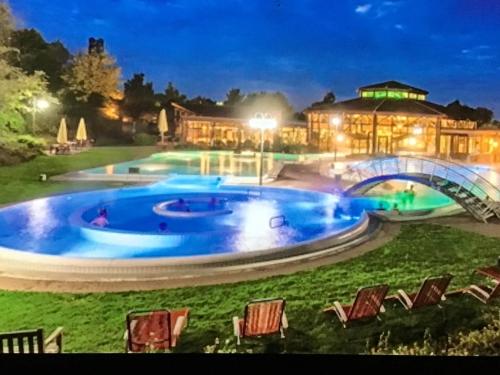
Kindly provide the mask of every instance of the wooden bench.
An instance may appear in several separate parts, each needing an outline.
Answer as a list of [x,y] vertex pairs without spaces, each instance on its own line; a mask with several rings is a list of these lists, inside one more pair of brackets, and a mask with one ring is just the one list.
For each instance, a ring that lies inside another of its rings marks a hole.
[[43,329],[29,330],[4,333],[0,333],[0,354],[31,354],[54,353],[58,354],[62,352],[62,347],[63,327],[58,327],[48,338],[44,340]]

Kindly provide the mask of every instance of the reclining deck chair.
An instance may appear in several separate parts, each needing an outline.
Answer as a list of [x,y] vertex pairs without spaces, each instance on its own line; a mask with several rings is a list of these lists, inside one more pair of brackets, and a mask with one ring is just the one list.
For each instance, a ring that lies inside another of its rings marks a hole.
[[329,312],[334,311],[337,315],[345,329],[348,323],[352,321],[367,318],[378,318],[378,314],[381,312],[385,312],[385,308],[383,307],[383,303],[389,289],[389,285],[384,284],[375,286],[360,288],[352,305],[341,305],[338,301],[334,301],[334,305],[323,310],[325,312]]
[[11,354],[31,354],[54,353],[58,354],[62,352],[63,327],[58,327],[55,331],[50,334],[48,338],[44,340],[43,329],[29,330],[4,333],[0,333],[0,354],[6,353]]
[[188,321],[189,309],[184,309],[172,311],[166,310],[158,310],[148,311],[140,310],[132,311],[127,314],[126,320],[127,328],[125,332],[124,339],[126,342],[126,352],[168,351],[175,347],[183,329],[187,326]]
[[233,322],[234,334],[237,338],[237,344],[240,345],[241,338],[254,337],[276,334],[279,333],[284,339],[284,330],[289,327],[285,311],[285,300],[281,298],[273,298],[267,299],[255,300],[248,303],[245,308],[244,318],[240,319],[236,316],[233,317]]
[[446,300],[445,296],[445,292],[453,276],[449,274],[442,275],[444,276],[430,277],[426,277],[423,282],[418,292],[409,294],[402,290],[398,290],[397,298],[407,310],[413,310],[421,307],[435,305],[439,306],[439,302]]
[[486,285],[472,285],[466,289],[466,293],[470,294],[478,299],[483,303],[488,304],[492,299],[500,297],[500,282],[493,280],[494,286],[491,287]]

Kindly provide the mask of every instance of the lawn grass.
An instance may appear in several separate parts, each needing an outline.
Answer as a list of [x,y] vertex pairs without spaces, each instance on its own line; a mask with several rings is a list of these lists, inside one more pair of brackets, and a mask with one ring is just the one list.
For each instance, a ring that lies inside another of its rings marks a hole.
[[374,345],[382,332],[391,331],[392,343],[407,343],[422,338],[427,327],[433,337],[440,338],[457,331],[475,329],[483,326],[488,313],[498,312],[498,302],[488,306],[466,295],[447,299],[443,309],[432,307],[409,313],[396,303],[389,303],[381,321],[359,323],[348,329],[343,329],[335,316],[322,313],[322,309],[337,299],[343,303],[351,303],[358,287],[388,282],[393,293],[400,288],[410,291],[417,289],[422,279],[428,275],[438,275],[450,271],[454,276],[450,288],[466,287],[473,280],[472,273],[475,267],[495,262],[500,250],[500,240],[434,225],[405,225],[396,239],[377,250],[355,259],[305,272],[242,283],[145,292],[101,293],[78,295],[23,292],[0,292],[0,331],[6,331],[42,327],[48,332],[60,325],[65,326],[65,352],[119,352],[123,350],[123,332],[126,312],[131,309],[176,308],[189,307],[191,311],[189,327],[184,331],[176,352],[201,352],[205,346],[213,344],[216,337],[223,341],[232,337],[232,315],[242,316],[245,303],[250,299],[280,296],[287,298],[287,313],[290,325],[286,340],[282,341],[278,338],[268,338],[246,342],[241,349],[251,349],[255,352],[284,351],[298,353],[361,353],[367,351],[367,346]]
[[1,186],[0,205],[7,203],[30,199],[58,192],[80,190],[84,188],[97,188],[113,185],[108,183],[55,182],[49,181],[41,183],[38,179],[40,174],[45,173],[49,177],[70,172],[146,157],[158,151],[157,147],[149,146],[143,147],[95,147],[81,153],[72,155],[41,156],[28,162],[12,166],[0,167],[0,182]]
[[[488,307],[468,296],[455,297],[443,303],[444,309],[433,307],[410,313],[396,303],[388,303],[381,322],[375,321],[357,324],[348,329],[343,329],[334,315],[326,315],[320,311],[335,300],[351,303],[358,288],[379,283],[387,283],[391,286],[390,295],[400,288],[410,291],[416,290],[424,277],[449,272],[455,275],[451,285],[452,289],[468,286],[473,279],[473,270],[478,266],[494,263],[500,252],[500,240],[444,227],[424,224],[414,225],[410,224],[402,226],[402,232],[393,241],[378,249],[355,259],[305,272],[242,283],[144,292],[79,294],[18,292],[0,291],[0,332],[44,327],[46,334],[58,326],[65,326],[64,352],[123,352],[123,331],[126,311],[133,309],[174,308],[189,307],[191,311],[189,326],[183,333],[176,352],[201,352],[205,346],[213,344],[216,337],[223,341],[232,337],[232,315],[242,316],[245,303],[252,299],[281,296],[287,298],[287,313],[290,325],[286,340],[275,338],[247,341],[241,348],[261,352],[284,351],[298,353],[362,353],[367,351],[367,346],[374,345],[382,332],[391,331],[391,339],[394,344],[411,342],[422,338],[427,327],[434,338],[442,338],[459,330],[469,330],[483,327],[487,314],[498,313],[498,301]],[[88,152],[71,156],[43,157],[17,166],[0,168],[0,181],[2,188],[0,203],[7,203],[46,195],[50,193],[85,187],[90,185],[37,182],[39,172],[51,175],[144,157],[156,151],[153,147],[111,147],[95,148]]]

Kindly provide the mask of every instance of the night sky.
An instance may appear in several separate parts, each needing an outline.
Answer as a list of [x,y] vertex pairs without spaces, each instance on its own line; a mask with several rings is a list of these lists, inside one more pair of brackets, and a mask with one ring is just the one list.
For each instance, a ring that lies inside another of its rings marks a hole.
[[20,27],[35,27],[48,41],[60,40],[73,52],[84,49],[90,36],[105,38],[106,49],[117,58],[126,79],[136,72],[144,72],[154,83],[156,91],[162,91],[170,80],[187,96],[203,95],[222,101],[229,88],[238,86],[244,92],[266,90],[285,92],[297,111],[320,99],[327,91],[333,90],[339,100],[354,97],[356,87],[392,79],[401,81],[431,91],[428,99],[445,105],[456,98],[471,106],[485,106],[495,110],[496,117],[500,119],[500,0],[408,0],[404,1],[360,0],[97,0],[9,0]]

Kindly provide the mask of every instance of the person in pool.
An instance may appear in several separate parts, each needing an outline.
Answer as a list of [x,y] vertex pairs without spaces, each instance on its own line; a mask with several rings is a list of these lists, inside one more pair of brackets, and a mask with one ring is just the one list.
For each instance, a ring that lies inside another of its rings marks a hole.
[[383,202],[381,201],[380,200],[378,210],[385,211],[386,211],[386,209]]
[[107,219],[107,210],[105,209],[101,209],[100,208],[98,216],[89,224],[94,225],[100,227],[104,227],[109,224],[108,220]]
[[408,199],[409,204],[412,205],[414,205],[413,204],[415,197],[416,194],[414,190],[414,184],[410,185],[410,188],[407,193]]
[[168,226],[165,222],[161,222],[159,225],[158,232],[160,233],[164,233],[168,232]]
[[398,214],[398,216],[401,212],[398,207],[398,204],[396,203],[394,203],[393,208],[391,211],[391,213]]

